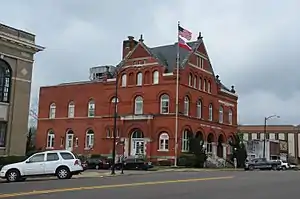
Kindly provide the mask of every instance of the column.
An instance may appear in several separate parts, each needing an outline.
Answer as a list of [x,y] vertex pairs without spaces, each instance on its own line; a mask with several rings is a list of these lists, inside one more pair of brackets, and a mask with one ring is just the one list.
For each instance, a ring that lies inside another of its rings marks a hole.
[[129,138],[125,138],[124,141],[124,157],[128,157],[129,153]]
[[226,159],[227,157],[227,146],[229,146],[225,143],[222,143],[223,151],[223,159]]
[[217,156],[217,143],[216,142],[212,142],[212,156],[215,157]]

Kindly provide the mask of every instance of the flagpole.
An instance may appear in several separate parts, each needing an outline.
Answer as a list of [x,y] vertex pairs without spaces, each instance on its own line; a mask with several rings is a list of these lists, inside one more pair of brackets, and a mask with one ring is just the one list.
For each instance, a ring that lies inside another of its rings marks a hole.
[[174,166],[177,167],[178,145],[178,121],[179,103],[179,65],[180,61],[179,46],[179,29],[180,23],[178,20],[177,33],[177,53],[176,62],[177,66],[176,75],[176,102],[175,119],[175,155]]

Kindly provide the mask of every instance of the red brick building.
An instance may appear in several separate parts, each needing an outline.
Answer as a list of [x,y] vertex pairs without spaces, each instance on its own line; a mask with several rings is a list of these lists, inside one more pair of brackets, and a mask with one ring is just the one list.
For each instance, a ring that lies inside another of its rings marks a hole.
[[[95,154],[110,155],[112,151],[113,133],[113,123],[116,77],[118,77],[118,86],[117,107],[118,115],[117,124],[118,130],[116,139],[124,141],[124,146],[117,146],[117,154],[124,152],[125,156],[142,154],[151,159],[174,159],[175,137],[175,107],[176,85],[176,60],[177,44],[173,44],[151,48],[146,46],[142,38],[138,42],[132,37],[128,37],[128,40],[123,41],[123,57],[117,69],[112,66],[91,68],[91,81],[68,83],[52,86],[42,87],[40,91],[39,114],[37,140],[37,146],[46,149],[67,149],[83,154],[93,153]],[[237,97],[233,85],[230,90],[222,84],[218,75],[215,76],[206,48],[200,35],[196,41],[188,43],[192,48],[192,52],[180,49],[179,115],[178,148],[178,154],[188,151],[188,137],[192,135],[202,137],[208,153],[224,158],[229,151],[227,143],[237,129]]]

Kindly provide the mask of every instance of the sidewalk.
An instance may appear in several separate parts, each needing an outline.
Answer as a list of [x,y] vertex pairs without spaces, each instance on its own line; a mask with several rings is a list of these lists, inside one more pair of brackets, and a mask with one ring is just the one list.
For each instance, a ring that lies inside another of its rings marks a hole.
[[225,168],[206,169],[204,168],[176,168],[164,167],[160,167],[156,169],[158,170],[143,171],[135,170],[124,170],[124,174],[121,174],[121,172],[117,170],[115,175],[111,175],[111,171],[110,170],[98,171],[86,171],[79,175],[73,177],[76,178],[83,178],[102,177],[112,177],[119,176],[138,175],[142,175],[158,173],[165,172],[209,172],[228,171],[243,171],[243,169]]

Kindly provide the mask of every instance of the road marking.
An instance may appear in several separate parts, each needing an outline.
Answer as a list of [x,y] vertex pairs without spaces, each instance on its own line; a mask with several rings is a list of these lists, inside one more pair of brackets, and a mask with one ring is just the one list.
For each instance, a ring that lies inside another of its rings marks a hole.
[[68,192],[79,191],[86,190],[103,189],[110,188],[131,187],[139,186],[152,185],[164,184],[177,183],[194,182],[199,181],[220,180],[231,179],[235,177],[233,176],[227,176],[225,177],[221,177],[201,178],[188,179],[178,180],[158,181],[146,182],[135,183],[125,184],[113,184],[109,185],[89,186],[83,187],[67,188],[55,189],[43,190],[24,192],[14,193],[0,194],[0,198],[9,198],[11,197],[22,196],[37,195],[53,193]]

